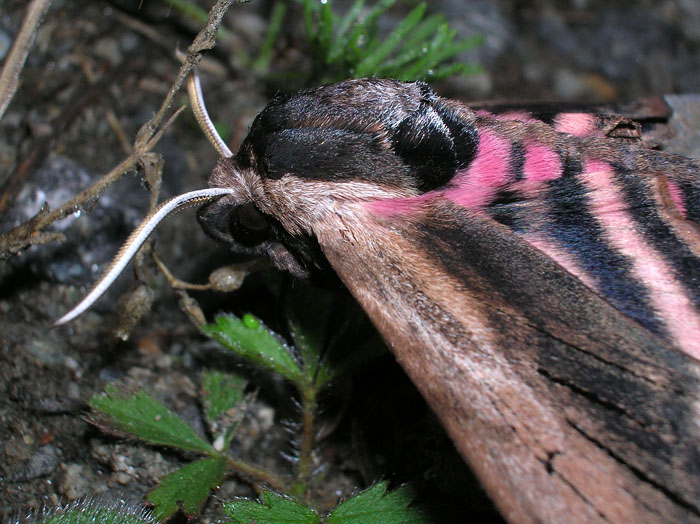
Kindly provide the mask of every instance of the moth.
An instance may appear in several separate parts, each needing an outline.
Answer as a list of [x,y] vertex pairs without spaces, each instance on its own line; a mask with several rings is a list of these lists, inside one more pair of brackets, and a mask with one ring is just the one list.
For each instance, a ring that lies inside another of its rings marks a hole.
[[58,321],[68,322],[98,298],[161,219],[178,207],[206,202],[196,215],[205,232],[234,251],[267,257],[276,267],[302,278],[331,267],[363,307],[507,520],[516,523],[700,522],[700,162],[646,148],[631,121],[582,113],[558,114],[545,121],[518,112],[496,115],[439,97],[426,84],[364,78],[274,97],[257,118],[235,156],[216,136],[201,104],[201,121],[222,155],[209,180],[210,188],[187,193],[164,204],[134,233],[105,277],[77,308]]

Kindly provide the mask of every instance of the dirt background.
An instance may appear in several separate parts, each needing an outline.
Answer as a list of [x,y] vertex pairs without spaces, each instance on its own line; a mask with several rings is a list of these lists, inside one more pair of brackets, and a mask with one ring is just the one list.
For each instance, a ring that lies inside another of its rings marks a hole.
[[[0,521],[9,522],[33,510],[93,495],[141,500],[159,477],[184,463],[185,458],[168,450],[142,446],[105,435],[84,421],[85,401],[113,380],[148,389],[204,433],[198,394],[201,371],[207,367],[240,368],[197,332],[178,307],[176,296],[153,266],[138,276],[153,288],[154,306],[125,342],[112,336],[113,314],[118,297],[135,286],[136,278],[130,269],[94,308],[69,326],[50,331],[50,324],[74,304],[105,267],[121,243],[147,212],[148,194],[136,169],[110,188],[90,212],[54,224],[68,240],[30,249],[0,264]],[[0,231],[4,232],[33,215],[46,200],[53,208],[90,184],[122,160],[138,128],[154,114],[179,69],[172,50],[188,46],[199,27],[160,0],[80,2],[54,1],[25,67],[20,88],[0,124]],[[449,80],[434,87],[443,95],[469,100],[610,101],[657,94],[700,92],[700,4],[697,0],[443,1],[430,2],[432,11],[443,10],[462,35],[484,34],[486,42],[463,57],[484,67],[483,74]],[[389,354],[342,384],[327,398],[322,420],[329,430],[318,451],[317,505],[331,508],[340,496],[380,478],[396,485],[410,480],[418,489],[419,500],[432,508],[438,522],[486,522],[498,518],[428,410]],[[254,56],[262,41],[271,3],[262,0],[232,7],[224,23],[232,36],[207,57],[201,69],[210,112],[229,129],[230,144],[237,144],[270,95],[291,85],[244,68],[240,53]],[[234,447],[238,454],[282,473],[288,470],[289,436],[283,423],[297,416],[289,387],[271,377],[246,369],[259,392]],[[217,157],[187,113],[178,120],[155,149],[165,159],[163,198],[202,186]],[[160,228],[154,249],[181,278],[202,283],[212,269],[230,260],[230,255],[203,235],[188,210]],[[218,311],[253,312],[279,326],[279,308],[256,276],[234,294],[196,293],[209,318]],[[270,68],[273,73],[305,70],[308,65],[299,13],[289,18],[273,54]],[[4,59],[23,17],[26,1],[0,1],[0,60]],[[253,496],[248,485],[234,478],[225,482],[217,497]],[[215,500],[204,509],[203,522],[222,518]],[[401,4],[381,22],[390,25],[407,7]],[[110,112],[119,126],[109,125]]]

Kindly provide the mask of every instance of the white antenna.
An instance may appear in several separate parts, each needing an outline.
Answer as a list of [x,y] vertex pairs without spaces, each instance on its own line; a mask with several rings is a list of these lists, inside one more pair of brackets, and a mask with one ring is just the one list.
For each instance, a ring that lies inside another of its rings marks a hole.
[[132,233],[119,251],[107,270],[90,291],[74,308],[55,322],[54,327],[64,324],[74,319],[85,311],[98,300],[117,278],[144,242],[160,222],[172,214],[184,208],[201,204],[223,195],[232,193],[232,189],[222,188],[210,188],[188,192],[173,198],[163,203],[150,214]]
[[220,136],[208,114],[204,101],[199,76],[197,70],[193,69],[187,81],[187,87],[191,105],[194,114],[202,130],[213,146],[222,157],[227,158],[231,158],[233,154],[225,142]]

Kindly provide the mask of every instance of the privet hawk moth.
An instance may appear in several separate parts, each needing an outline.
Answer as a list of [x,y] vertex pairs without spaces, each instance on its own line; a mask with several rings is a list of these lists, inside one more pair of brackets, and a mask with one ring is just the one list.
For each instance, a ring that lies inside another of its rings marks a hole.
[[59,323],[69,320],[95,301],[158,222],[176,207],[211,200],[197,214],[205,232],[239,252],[265,256],[277,267],[303,278],[330,265],[363,307],[506,518],[512,522],[699,522],[700,514],[700,162],[647,149],[628,120],[580,113],[559,114],[546,122],[516,112],[498,116],[437,96],[426,84],[364,78],[275,97],[259,115],[235,157],[224,148],[206,189],[185,194],[164,205],[137,231],[106,280]]

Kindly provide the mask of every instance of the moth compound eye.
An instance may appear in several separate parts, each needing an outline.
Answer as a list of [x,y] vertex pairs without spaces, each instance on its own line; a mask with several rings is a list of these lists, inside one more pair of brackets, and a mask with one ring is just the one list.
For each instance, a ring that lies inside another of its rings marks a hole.
[[244,246],[254,246],[263,242],[269,238],[270,225],[264,215],[252,204],[244,204],[234,208],[230,214],[229,223],[229,230],[235,241]]

